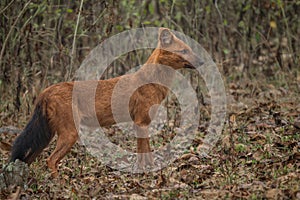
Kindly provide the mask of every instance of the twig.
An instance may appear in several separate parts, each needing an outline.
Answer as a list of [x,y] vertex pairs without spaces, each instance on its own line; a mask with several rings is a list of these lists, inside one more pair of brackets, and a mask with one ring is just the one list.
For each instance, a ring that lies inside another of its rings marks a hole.
[[217,11],[221,20],[221,23],[223,23],[223,18],[218,6],[218,1],[216,0],[214,4]]
[[23,14],[28,6],[31,2],[31,0],[29,0],[25,5],[17,17],[10,29],[3,43],[3,44],[0,55],[0,66],[2,66],[3,58],[2,60],[5,49],[6,45],[11,34],[13,29],[14,29],[15,26],[19,19]]
[[0,11],[0,14],[2,14],[5,10],[9,8],[15,0],[12,0],[5,8]]
[[76,45],[76,40],[77,34],[79,23],[81,13],[82,9],[83,3],[84,0],[81,0],[79,11],[77,18],[77,20],[74,34],[72,47],[71,56],[70,55],[71,59],[70,66],[68,77],[69,80],[70,78],[70,74],[71,76],[72,69],[74,62],[74,57]]
[[289,52],[291,52],[291,49],[289,49],[293,47],[292,46],[290,36],[290,31],[289,26],[286,15],[285,16],[285,11],[283,7],[282,3],[280,3],[280,7],[283,17],[286,28],[286,30],[288,42],[289,45],[287,47]]

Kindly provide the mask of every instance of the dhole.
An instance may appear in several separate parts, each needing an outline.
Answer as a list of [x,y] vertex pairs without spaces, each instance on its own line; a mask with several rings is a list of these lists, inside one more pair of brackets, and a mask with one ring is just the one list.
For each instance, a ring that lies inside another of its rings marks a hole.
[[[14,142],[11,155],[10,163],[18,159],[29,164],[36,158],[49,143],[56,133],[58,137],[55,149],[47,160],[47,165],[51,170],[53,178],[58,175],[57,167],[60,160],[68,153],[79,137],[75,124],[72,109],[72,93],[75,82],[64,82],[48,87],[39,95],[33,115],[26,127]],[[202,64],[202,60],[194,54],[190,47],[178,38],[167,28],[160,28],[158,36],[158,44],[156,48],[143,66],[135,73],[106,80],[99,80],[97,85],[95,99],[95,108],[98,121],[101,126],[109,126],[116,123],[113,116],[111,107],[112,93],[115,85],[121,80],[126,78],[130,82],[134,82],[143,71],[147,72],[148,68],[153,67],[157,64],[168,66],[174,69],[189,68],[196,67]],[[152,83],[144,85],[138,88],[130,98],[129,107],[130,115],[137,128],[137,135],[142,135],[143,137],[137,138],[137,143],[138,163],[141,167],[153,164],[153,160],[150,147],[147,127],[151,121],[149,114],[151,106],[161,103],[168,93],[168,89],[164,86]],[[82,81],[82,86],[83,90],[89,86],[88,81]],[[87,117],[89,116],[81,116],[79,120]],[[77,109],[80,117],[80,108]],[[150,75],[144,73],[144,77]]]

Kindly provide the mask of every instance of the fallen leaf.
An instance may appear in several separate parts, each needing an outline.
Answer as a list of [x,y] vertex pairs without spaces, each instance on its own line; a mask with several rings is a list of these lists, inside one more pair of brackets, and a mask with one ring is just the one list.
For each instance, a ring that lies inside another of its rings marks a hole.
[[0,149],[4,151],[8,151],[7,152],[11,151],[11,147],[13,147],[11,145],[5,142],[1,141],[0,144]]
[[295,126],[293,127],[297,127],[295,128],[300,129],[300,119],[299,121],[295,121],[293,125]]
[[263,158],[263,152],[259,150],[253,154],[253,158],[258,161],[262,160]]
[[143,200],[147,199],[147,198],[137,194],[133,194],[130,196],[130,200]]
[[277,189],[271,189],[267,191],[266,194],[266,198],[269,199],[277,199],[281,196],[282,196],[281,190]]

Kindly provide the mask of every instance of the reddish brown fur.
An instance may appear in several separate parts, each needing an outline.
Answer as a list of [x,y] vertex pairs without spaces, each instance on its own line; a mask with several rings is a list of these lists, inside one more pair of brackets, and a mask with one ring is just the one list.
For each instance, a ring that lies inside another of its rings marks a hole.
[[[115,86],[121,79],[128,78],[127,84],[133,84],[140,77],[149,76],[148,71],[153,65],[149,64],[160,64],[172,67],[178,69],[195,65],[200,64],[200,60],[193,53],[191,49],[187,45],[177,38],[167,29],[161,27],[159,35],[159,41],[158,48],[156,48],[145,64],[138,72],[106,80],[99,80],[96,92],[95,105],[96,113],[100,126],[109,126],[115,123],[111,108],[112,93]],[[42,92],[37,101],[46,103],[41,103],[43,112],[46,116],[52,134],[58,134],[57,143],[55,149],[47,160],[48,167],[51,169],[53,177],[58,175],[57,167],[60,160],[67,154],[78,139],[78,135],[73,118],[72,103],[72,95],[74,82],[64,82],[49,87]],[[140,166],[151,165],[153,162],[149,141],[148,131],[147,127],[151,121],[149,114],[149,110],[153,105],[161,103],[168,93],[168,89],[162,85],[154,84],[149,84],[141,86],[135,91],[131,97],[129,105],[129,109],[132,119],[137,126],[137,132],[147,137],[141,138],[137,138],[137,152],[143,154],[138,154],[138,162]],[[87,81],[79,84],[79,91],[84,93],[91,83]],[[89,113],[83,112],[79,109],[78,113],[79,119],[90,118]],[[127,95],[125,90],[124,93],[120,94],[119,98],[123,98],[122,95]],[[184,48],[188,52],[181,53]],[[162,72],[161,76],[165,76]]]

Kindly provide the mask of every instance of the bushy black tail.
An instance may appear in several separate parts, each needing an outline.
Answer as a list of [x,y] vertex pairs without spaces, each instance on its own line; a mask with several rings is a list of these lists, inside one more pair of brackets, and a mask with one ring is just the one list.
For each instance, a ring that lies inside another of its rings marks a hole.
[[33,115],[31,119],[25,128],[17,138],[14,142],[11,155],[10,162],[14,162],[17,158],[18,159],[29,164],[34,161],[34,160],[42,151],[46,147],[47,147],[54,135],[52,133],[48,123],[47,117],[42,107],[42,103],[40,101],[36,107],[34,111]]

